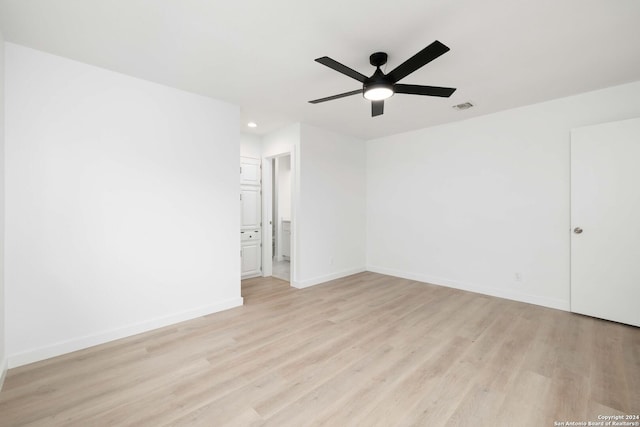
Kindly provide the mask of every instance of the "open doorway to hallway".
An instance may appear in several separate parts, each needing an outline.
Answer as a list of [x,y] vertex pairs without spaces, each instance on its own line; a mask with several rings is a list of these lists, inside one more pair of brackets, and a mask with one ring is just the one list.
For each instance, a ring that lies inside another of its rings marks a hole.
[[289,154],[272,158],[271,161],[271,218],[270,222],[272,243],[271,248],[272,276],[290,282],[291,280],[291,234],[292,200],[292,179],[291,156]]

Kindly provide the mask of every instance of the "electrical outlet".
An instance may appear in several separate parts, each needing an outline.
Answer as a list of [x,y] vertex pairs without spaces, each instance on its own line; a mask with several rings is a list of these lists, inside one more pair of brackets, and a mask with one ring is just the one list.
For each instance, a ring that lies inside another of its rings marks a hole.
[[332,266],[333,266],[334,262],[334,258],[332,257],[330,257],[329,260],[329,265]]
[[514,276],[516,282],[521,282],[523,281],[523,277],[522,273],[518,272],[516,272]]

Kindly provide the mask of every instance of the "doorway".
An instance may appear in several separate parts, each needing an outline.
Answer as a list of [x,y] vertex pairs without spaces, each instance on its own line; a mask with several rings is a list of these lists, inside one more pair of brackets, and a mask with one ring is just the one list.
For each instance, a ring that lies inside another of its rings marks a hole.
[[640,327],[640,311],[637,306],[640,299],[640,263],[640,225],[638,221],[640,214],[640,170],[636,164],[640,156],[640,119],[628,120],[580,128],[572,130],[571,154],[571,311]]
[[272,255],[271,259],[272,265],[272,276],[290,282],[291,276],[291,205],[291,184],[292,180],[291,167],[291,156],[288,155],[272,158],[272,206],[271,219]]
[[295,213],[293,192],[295,177],[295,168],[293,152],[287,152],[277,155],[263,158],[263,188],[264,224],[263,257],[264,261],[263,276],[271,276],[292,283],[295,276],[294,261],[295,247],[294,242],[295,238],[294,221]]

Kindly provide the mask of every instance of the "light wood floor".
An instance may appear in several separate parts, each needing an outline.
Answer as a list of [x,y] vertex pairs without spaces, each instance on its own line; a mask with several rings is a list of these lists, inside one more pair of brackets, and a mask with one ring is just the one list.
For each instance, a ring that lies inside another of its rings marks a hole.
[[0,426],[191,426],[254,425],[281,426],[325,425],[330,426],[553,426],[555,421],[597,421],[597,415],[640,414],[640,329],[545,308],[371,273],[363,273],[303,290],[296,290],[276,279],[253,279],[243,282],[245,306],[9,371],[0,399]]

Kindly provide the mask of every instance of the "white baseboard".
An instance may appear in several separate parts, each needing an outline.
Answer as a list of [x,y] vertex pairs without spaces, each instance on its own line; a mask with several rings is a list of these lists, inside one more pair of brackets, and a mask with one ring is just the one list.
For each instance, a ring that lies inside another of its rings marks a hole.
[[8,367],[13,368],[86,348],[167,326],[206,315],[237,307],[243,305],[243,297],[221,301],[212,305],[204,306],[199,308],[141,322],[118,329],[77,338],[17,354],[9,355],[8,360]]
[[7,371],[8,371],[8,360],[9,359],[5,358],[1,361],[0,370],[0,391],[2,390]]
[[570,311],[570,306],[569,301],[538,296],[516,291],[496,288],[470,283],[465,283],[453,280],[421,274],[404,272],[387,268],[374,266],[367,266],[366,270],[377,273],[438,285],[502,298],[566,311]]
[[301,281],[292,281],[290,286],[300,289],[306,288],[312,286],[355,274],[360,273],[366,271],[366,268],[362,267],[357,267],[359,268],[348,269],[322,276],[319,276],[314,278]]

